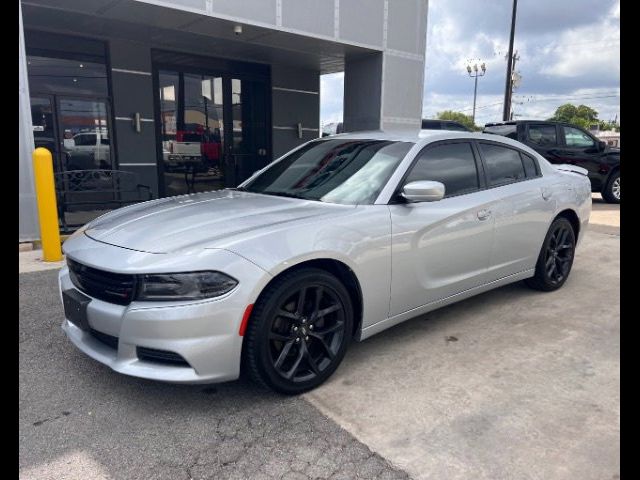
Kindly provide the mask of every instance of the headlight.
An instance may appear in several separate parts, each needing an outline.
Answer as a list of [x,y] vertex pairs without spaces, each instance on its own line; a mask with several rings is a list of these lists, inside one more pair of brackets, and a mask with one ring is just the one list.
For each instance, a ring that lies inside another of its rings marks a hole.
[[239,282],[233,278],[217,271],[167,274],[147,274],[139,276],[139,286],[136,300],[160,301],[171,300],[193,300],[211,298],[220,296],[232,290]]

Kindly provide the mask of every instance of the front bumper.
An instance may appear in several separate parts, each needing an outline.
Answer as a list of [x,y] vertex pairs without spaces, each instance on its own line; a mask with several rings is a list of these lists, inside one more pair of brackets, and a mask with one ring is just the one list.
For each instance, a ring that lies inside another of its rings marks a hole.
[[[214,299],[186,302],[133,302],[128,306],[117,305],[93,298],[87,307],[87,317],[90,329],[117,338],[117,348],[107,345],[91,332],[81,329],[65,318],[61,327],[73,344],[87,355],[120,373],[143,378],[178,383],[211,383],[233,380],[239,377],[242,342],[239,329],[243,314],[248,304],[253,303],[261,288],[259,279],[264,279],[266,273],[249,262],[230,252],[223,251],[217,256],[227,260],[237,267],[231,270],[240,283],[234,290],[223,296]],[[138,358],[137,347],[143,347],[177,353],[189,364],[179,365],[168,364]],[[64,267],[59,274],[60,298],[63,290],[75,288],[69,276],[68,268]],[[110,251],[103,256],[108,257],[118,248],[120,255],[127,255],[126,250],[92,241]],[[82,251],[77,251],[73,259],[83,263]]]

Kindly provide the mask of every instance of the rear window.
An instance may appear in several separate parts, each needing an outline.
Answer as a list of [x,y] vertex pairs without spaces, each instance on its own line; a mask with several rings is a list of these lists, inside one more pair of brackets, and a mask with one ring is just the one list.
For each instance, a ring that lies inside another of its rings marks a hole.
[[522,161],[525,168],[526,176],[529,178],[535,177],[539,175],[537,166],[537,162],[533,158],[528,155],[521,153]]
[[508,124],[504,125],[500,125],[488,126],[484,128],[483,133],[494,134],[503,136],[517,140],[517,125],[513,124]]
[[523,162],[518,151],[513,149],[486,143],[480,143],[483,158],[487,167],[487,172],[488,181],[490,186],[499,186],[523,180],[526,176]]
[[555,125],[529,125],[528,130],[528,138],[530,142],[540,146],[557,145],[557,138],[556,129]]

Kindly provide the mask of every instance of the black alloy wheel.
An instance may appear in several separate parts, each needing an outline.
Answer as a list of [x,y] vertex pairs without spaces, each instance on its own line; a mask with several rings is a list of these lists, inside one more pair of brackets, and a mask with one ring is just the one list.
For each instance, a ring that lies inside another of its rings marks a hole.
[[256,304],[246,333],[243,364],[255,380],[281,393],[294,394],[309,390],[320,384],[333,373],[342,359],[351,336],[353,321],[352,307],[348,292],[339,280],[325,271],[317,269],[302,269],[286,275],[267,288]]
[[564,284],[567,279],[571,269],[574,257],[576,240],[573,228],[570,222],[565,217],[558,217],[554,221],[549,229],[539,256],[534,277],[527,280],[527,284],[533,288],[544,291],[550,291],[558,289]]

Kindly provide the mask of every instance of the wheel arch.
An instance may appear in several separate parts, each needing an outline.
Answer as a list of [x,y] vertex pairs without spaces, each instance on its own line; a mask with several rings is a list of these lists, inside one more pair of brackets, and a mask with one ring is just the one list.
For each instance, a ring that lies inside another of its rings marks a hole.
[[261,290],[256,300],[256,303],[261,295],[275,282],[280,278],[285,275],[304,268],[317,268],[325,271],[333,275],[344,285],[348,292],[353,306],[354,315],[353,330],[352,334],[353,338],[357,339],[362,325],[363,307],[363,302],[361,286],[356,274],[347,264],[340,260],[328,257],[317,258],[302,260],[297,263],[279,271],[268,282]]
[[572,226],[576,242],[579,237],[580,229],[581,225],[579,217],[577,213],[572,209],[564,209],[555,216],[553,220],[561,217],[565,218],[569,221]]

